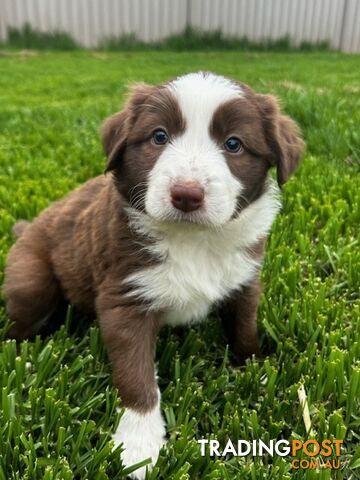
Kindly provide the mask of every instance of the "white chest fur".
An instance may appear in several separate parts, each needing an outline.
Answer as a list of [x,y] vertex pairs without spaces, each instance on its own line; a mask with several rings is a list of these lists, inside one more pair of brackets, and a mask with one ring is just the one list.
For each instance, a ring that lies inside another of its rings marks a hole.
[[199,320],[206,316],[211,306],[223,299],[233,291],[250,282],[256,274],[260,266],[259,259],[252,256],[249,250],[257,241],[266,236],[279,209],[280,205],[275,187],[270,185],[268,191],[243,211],[238,218],[217,229],[189,224],[155,224],[148,216],[131,211],[130,216],[133,227],[153,238],[154,242],[148,249],[160,260],[155,266],[145,268],[129,276],[125,281],[133,286],[132,295],[151,302],[152,308],[164,311],[164,321],[174,325]]

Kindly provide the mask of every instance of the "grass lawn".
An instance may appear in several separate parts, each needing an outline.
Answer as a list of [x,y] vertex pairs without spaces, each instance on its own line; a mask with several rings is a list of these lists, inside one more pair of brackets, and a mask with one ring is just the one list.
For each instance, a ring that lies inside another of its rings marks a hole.
[[[359,57],[333,53],[279,54],[223,52],[195,53],[148,52],[140,53],[95,53],[87,52],[2,55],[0,64],[0,285],[2,281],[6,254],[13,240],[10,230],[16,219],[32,218],[47,205],[87,179],[102,172],[105,163],[98,132],[101,120],[122,105],[127,84],[139,80],[156,83],[189,71],[206,69],[241,79],[261,92],[276,94],[282,99],[285,110],[300,123],[308,148],[302,166],[286,186],[283,196],[284,207],[272,230],[263,271],[264,292],[259,313],[259,327],[264,357],[261,361],[251,360],[243,370],[233,370],[227,360],[225,339],[218,323],[211,318],[198,327],[162,331],[157,350],[159,382],[163,393],[162,404],[168,425],[169,441],[149,479],[318,479],[360,479],[360,259],[359,236],[360,212]],[[3,301],[0,301],[0,388],[0,480],[103,479],[126,478],[118,450],[113,453],[110,436],[118,421],[116,393],[111,385],[110,370],[97,325],[76,324],[70,312],[65,326],[48,339],[22,343],[17,352],[16,343],[5,339],[6,320]],[[343,471],[292,471],[289,458],[275,457],[217,458],[201,457],[197,439],[213,437],[225,444],[226,439],[307,439],[297,391],[302,383],[307,393],[314,437],[344,439],[342,458],[348,462]]]

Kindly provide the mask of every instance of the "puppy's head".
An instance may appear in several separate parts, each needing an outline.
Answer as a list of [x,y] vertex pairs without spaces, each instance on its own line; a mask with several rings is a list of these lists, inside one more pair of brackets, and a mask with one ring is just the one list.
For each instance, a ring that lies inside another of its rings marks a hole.
[[197,73],[186,75],[166,84],[158,86],[140,85],[136,86],[125,109],[109,118],[103,126],[103,144],[108,157],[107,170],[113,172],[119,189],[133,207],[138,208],[157,220],[172,221],[184,221],[212,225],[222,225],[235,217],[239,212],[262,194],[269,168],[276,165],[278,182],[281,187],[295,169],[299,161],[303,144],[296,125],[290,118],[280,113],[278,103],[274,97],[256,94],[247,86],[210,73]]

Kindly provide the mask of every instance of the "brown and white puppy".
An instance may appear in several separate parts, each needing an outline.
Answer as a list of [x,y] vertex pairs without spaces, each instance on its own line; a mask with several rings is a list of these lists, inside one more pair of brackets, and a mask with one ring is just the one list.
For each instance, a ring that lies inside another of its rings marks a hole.
[[[154,358],[156,335],[163,324],[177,325],[202,320],[214,306],[226,328],[235,358],[240,362],[250,355],[258,353],[256,314],[259,297],[259,275],[265,240],[280,206],[278,189],[268,175],[270,166],[276,166],[278,183],[282,185],[298,164],[302,145],[295,122],[281,113],[274,97],[256,94],[247,86],[210,73],[193,73],[159,86],[137,85],[124,110],[106,121],[103,131],[103,142],[108,158],[107,170],[113,173],[95,178],[48,208],[32,223],[19,225],[20,238],[10,252],[4,286],[8,315],[14,323],[9,335],[21,340],[36,334],[52,316],[59,302],[64,299],[84,311],[98,314],[103,338],[113,367],[113,380],[126,410],[113,439],[124,444],[123,462],[129,465],[149,457],[155,462],[165,439],[165,427],[160,408],[160,394],[155,377]],[[134,474],[134,478],[144,478],[144,467]]]

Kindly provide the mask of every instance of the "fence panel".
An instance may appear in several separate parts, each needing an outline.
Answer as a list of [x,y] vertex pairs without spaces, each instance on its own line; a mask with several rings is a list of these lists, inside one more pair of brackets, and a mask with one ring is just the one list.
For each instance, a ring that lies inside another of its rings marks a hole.
[[8,27],[20,28],[27,22],[33,28],[43,32],[61,31],[69,33],[78,43],[87,47],[95,47],[105,38],[122,36],[132,34],[146,42],[159,40],[183,31],[187,26],[204,31],[221,30],[226,37],[246,38],[256,41],[281,38],[288,35],[296,45],[304,41],[312,42],[328,41],[331,46],[347,52],[360,52],[360,0],[0,0],[0,39],[6,39]]

